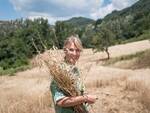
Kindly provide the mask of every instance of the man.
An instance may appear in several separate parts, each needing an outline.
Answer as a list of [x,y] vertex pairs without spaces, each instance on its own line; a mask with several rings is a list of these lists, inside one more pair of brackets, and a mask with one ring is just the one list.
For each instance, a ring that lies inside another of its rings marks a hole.
[[[94,95],[85,95],[70,97],[72,96],[65,95],[65,93],[56,85],[58,84],[53,81],[51,84],[50,88],[51,88],[52,97],[54,102],[55,108],[55,112],[58,113],[75,113],[74,109],[73,108],[74,106],[79,105],[83,105],[83,112],[81,113],[88,113],[88,111],[85,106],[85,103],[91,104],[95,103],[96,99],[96,96]],[[75,65],[78,60],[80,56],[80,53],[82,50],[83,49],[82,44],[79,38],[74,36],[70,36],[72,37],[68,37],[64,44],[64,54],[65,52],[64,62],[69,65]],[[74,72],[75,74],[76,72],[77,76],[79,76],[79,72],[77,68],[76,68]]]

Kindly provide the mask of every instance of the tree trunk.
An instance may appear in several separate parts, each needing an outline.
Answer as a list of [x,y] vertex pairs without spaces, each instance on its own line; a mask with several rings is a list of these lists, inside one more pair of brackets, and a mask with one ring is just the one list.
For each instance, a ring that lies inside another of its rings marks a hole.
[[107,47],[105,50],[105,51],[107,55],[107,59],[110,59],[110,55]]

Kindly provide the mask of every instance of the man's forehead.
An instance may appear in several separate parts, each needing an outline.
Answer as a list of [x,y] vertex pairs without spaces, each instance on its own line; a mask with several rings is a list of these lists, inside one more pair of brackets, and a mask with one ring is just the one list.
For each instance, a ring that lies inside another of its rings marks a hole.
[[76,45],[72,42],[72,43],[67,44],[67,48],[70,48],[77,49]]

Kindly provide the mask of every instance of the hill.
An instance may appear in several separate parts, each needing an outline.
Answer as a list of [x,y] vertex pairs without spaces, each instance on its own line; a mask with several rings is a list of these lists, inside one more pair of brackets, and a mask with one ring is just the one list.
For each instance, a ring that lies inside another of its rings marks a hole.
[[85,27],[90,24],[94,24],[95,21],[93,19],[82,17],[74,17],[72,18],[63,22],[70,24],[71,24],[76,27],[80,27],[78,28],[82,27],[81,28],[84,27]]

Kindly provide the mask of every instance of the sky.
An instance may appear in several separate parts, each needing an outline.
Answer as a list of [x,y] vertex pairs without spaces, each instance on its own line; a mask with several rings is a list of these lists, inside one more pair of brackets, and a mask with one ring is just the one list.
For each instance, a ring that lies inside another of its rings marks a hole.
[[0,0],[0,20],[12,20],[20,18],[27,18],[32,19],[42,17],[48,20],[50,24],[54,24],[57,20],[65,20],[69,19],[73,17],[78,17],[80,16],[90,18],[95,20],[101,18],[105,17],[106,15],[110,13],[114,10],[120,10],[130,6],[139,0]]

